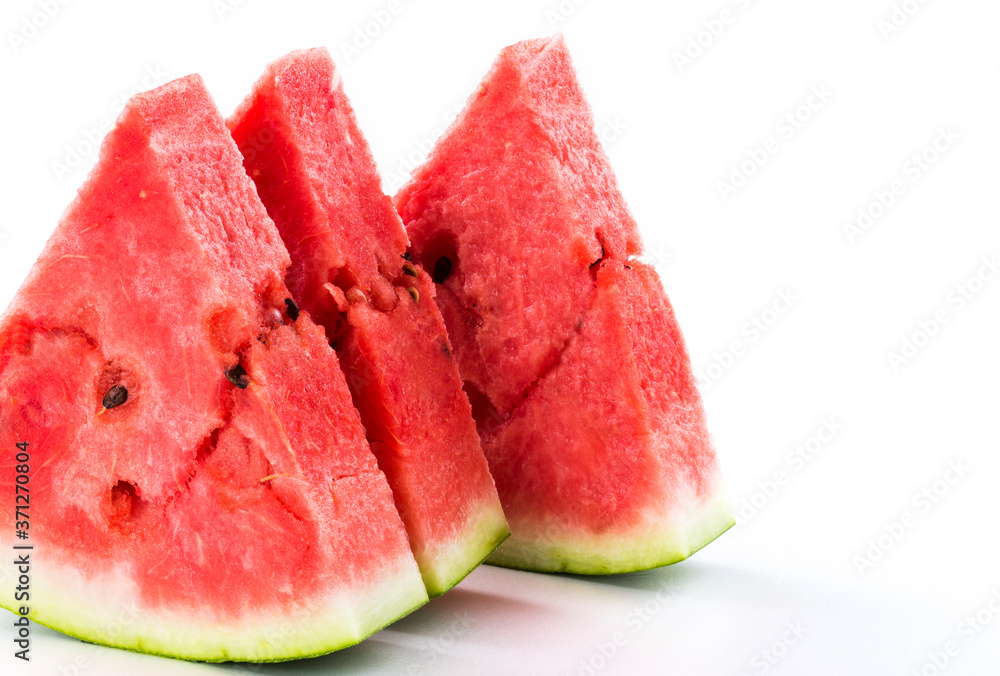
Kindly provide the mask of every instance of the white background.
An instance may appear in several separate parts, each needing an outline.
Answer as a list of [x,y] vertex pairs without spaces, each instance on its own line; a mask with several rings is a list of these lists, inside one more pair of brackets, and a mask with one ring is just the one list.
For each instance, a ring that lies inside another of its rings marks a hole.
[[[390,191],[401,183],[400,163],[418,158],[478,83],[500,48],[521,39],[564,31],[612,163],[685,332],[695,370],[701,370],[709,423],[741,523],[691,560],[667,569],[605,579],[539,575],[482,567],[456,589],[361,645],[324,658],[258,668],[191,664],[93,647],[36,626],[30,667],[13,660],[11,616],[0,620],[0,672],[49,674],[373,673],[688,674],[983,674],[1000,672],[1000,594],[998,463],[1000,281],[979,279],[983,259],[1000,254],[998,188],[1000,5],[986,0],[896,1],[914,13],[894,17],[892,0],[723,0],[665,3],[594,0],[487,3],[403,0],[385,27],[369,24],[389,1],[344,3],[187,0],[160,3],[67,2],[46,18],[40,1],[6,0],[0,13],[0,158],[0,304],[7,304],[97,155],[91,143],[133,90],[192,72],[201,72],[225,115],[233,110],[267,62],[293,49],[326,44],[335,58]],[[908,338],[919,345],[902,364],[889,361]],[[753,173],[724,199],[719,183],[741,178],[733,173]],[[848,233],[861,208],[874,215],[866,229]],[[813,438],[826,420],[839,429],[823,443]],[[886,209],[876,199],[896,182],[897,194]],[[941,129],[958,139],[933,149]],[[978,613],[983,624],[977,632],[966,621]],[[948,323],[926,325],[938,310]],[[797,445],[815,452],[795,461]]]

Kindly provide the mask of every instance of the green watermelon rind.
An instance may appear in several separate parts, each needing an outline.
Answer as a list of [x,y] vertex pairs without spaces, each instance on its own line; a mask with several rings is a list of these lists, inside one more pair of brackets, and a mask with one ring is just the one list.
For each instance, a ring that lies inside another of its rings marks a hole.
[[350,597],[329,597],[326,603],[305,612],[290,610],[286,615],[257,613],[257,622],[248,621],[238,625],[191,618],[183,608],[157,614],[156,609],[134,603],[134,589],[129,589],[127,572],[118,571],[87,580],[71,565],[49,566],[42,563],[46,550],[36,549],[32,556],[31,599],[27,603],[15,600],[12,589],[5,589],[0,597],[0,606],[16,614],[20,606],[27,605],[32,609],[28,616],[33,622],[87,642],[135,652],[193,661],[270,663],[320,656],[354,645],[425,604],[428,599],[412,559],[408,557],[401,559],[394,574],[384,576],[374,585],[354,590]]
[[454,538],[447,551],[439,551],[432,559],[433,565],[421,565],[421,571],[429,597],[434,598],[448,592],[468,576],[476,568],[485,562],[510,535],[506,519],[496,497],[490,495],[476,518],[469,520],[469,526],[459,535]]
[[736,523],[731,503],[726,491],[720,484],[699,506],[683,517],[666,522],[661,528],[646,528],[633,534],[618,532],[605,536],[580,537],[574,540],[543,535],[535,538],[524,535],[508,540],[485,562],[490,565],[530,571],[590,575],[607,575],[635,572],[666,566],[685,560],[720,536]]

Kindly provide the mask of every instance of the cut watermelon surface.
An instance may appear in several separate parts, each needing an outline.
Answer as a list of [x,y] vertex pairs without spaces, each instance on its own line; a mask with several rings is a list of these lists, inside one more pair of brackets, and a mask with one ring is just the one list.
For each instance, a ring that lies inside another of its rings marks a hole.
[[[298,311],[282,281],[290,259],[243,169],[238,151],[198,76],[189,76],[132,99],[102,146],[99,162],[64,217],[0,323],[0,441],[6,461],[0,465],[0,483],[14,491],[16,443],[29,444],[31,599],[15,600],[13,584],[0,588],[0,605],[12,611],[28,604],[31,619],[87,641],[189,659],[271,661],[325,653],[354,643],[425,602],[427,596],[386,480],[371,453],[336,356],[328,347],[323,330]],[[0,548],[12,551],[16,516],[12,506],[0,511]]]
[[228,123],[262,199],[288,248],[293,262],[286,280],[295,300],[322,326],[338,354],[372,448],[390,484],[429,594],[434,597],[450,589],[488,556],[509,533],[435,297],[435,287],[428,274],[406,261],[407,235],[390,199],[384,194],[371,152],[359,129],[338,73],[325,48],[295,52],[272,64]]
[[634,259],[642,251],[639,230],[628,211],[593,128],[593,120],[561,37],[521,42],[504,50],[462,113],[395,199],[408,232],[414,260],[434,276],[438,300],[472,404],[486,454],[513,535],[488,561],[516,568],[602,574],[651,568],[685,559],[735,523],[677,322],[655,271]]

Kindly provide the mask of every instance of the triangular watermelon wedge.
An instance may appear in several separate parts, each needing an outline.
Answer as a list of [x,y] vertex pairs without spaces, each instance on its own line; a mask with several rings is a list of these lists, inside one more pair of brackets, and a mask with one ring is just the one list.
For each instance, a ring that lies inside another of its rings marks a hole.
[[429,276],[404,259],[408,242],[400,218],[382,188],[374,161],[326,48],[294,52],[270,65],[228,123],[245,159],[245,165],[290,252],[292,263],[287,280],[294,299],[323,327],[339,356],[373,450],[388,479],[430,596],[445,593],[492,553],[509,533],[478,435]]
[[677,562],[707,544],[734,523],[681,334],[655,271],[634,259],[642,251],[638,229],[624,202],[595,133],[592,114],[582,94],[562,37],[522,42],[504,49],[464,110],[395,199],[407,228],[414,260],[435,276],[439,301],[479,426],[483,445],[513,534],[488,562],[519,568],[601,574],[638,570]]
[[[199,76],[189,76],[132,99],[104,143],[98,164],[65,215],[0,323],[0,481],[11,499],[0,513],[0,546],[9,567],[14,544],[30,559],[30,598],[16,598],[13,584],[0,586],[0,605],[56,629],[92,642],[188,659],[272,661],[325,653],[357,642],[428,599],[385,478],[371,453],[342,372],[319,327],[298,311],[283,282],[289,256],[242,166],[242,159]],[[15,486],[23,486],[27,510],[14,512]]]

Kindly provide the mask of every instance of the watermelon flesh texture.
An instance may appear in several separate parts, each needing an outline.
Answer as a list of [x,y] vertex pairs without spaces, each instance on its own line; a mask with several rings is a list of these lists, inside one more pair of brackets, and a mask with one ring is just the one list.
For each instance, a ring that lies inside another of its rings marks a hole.
[[602,574],[644,569],[683,560],[730,527],[734,522],[679,327],[655,271],[633,259],[642,251],[638,229],[626,206],[593,129],[593,120],[561,37],[522,42],[504,49],[465,109],[396,197],[416,261],[435,275],[439,301],[474,410],[486,454],[513,534],[488,562],[525,569]]
[[[0,323],[0,440],[5,460],[0,467],[0,484],[15,485],[15,442],[29,442],[32,564],[31,619],[91,642],[188,659],[274,661],[324,653],[353,644],[427,600],[387,483],[369,449],[341,369],[320,328],[284,301],[291,296],[281,281],[290,259],[242,167],[242,160],[199,77],[189,76],[132,99],[102,146],[100,160],[56,230]],[[5,510],[0,527],[0,546],[11,552],[15,514]],[[124,386],[128,399],[111,409],[103,406],[106,393]],[[22,605],[4,585],[0,605],[11,610]]]
[[297,51],[270,65],[249,96],[229,120],[228,125],[245,158],[245,165],[290,252],[292,263],[286,280],[295,299],[323,327],[339,356],[373,451],[388,479],[430,596],[443,594],[481,563],[509,533],[436,300],[434,285],[428,275],[403,258],[408,243],[402,223],[381,185],[371,152],[358,127],[338,73],[325,48]]

